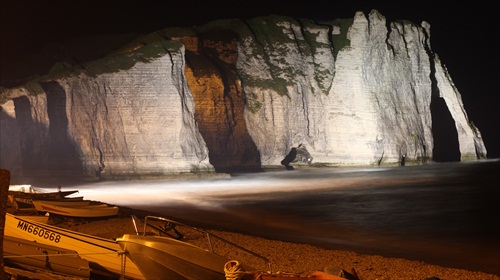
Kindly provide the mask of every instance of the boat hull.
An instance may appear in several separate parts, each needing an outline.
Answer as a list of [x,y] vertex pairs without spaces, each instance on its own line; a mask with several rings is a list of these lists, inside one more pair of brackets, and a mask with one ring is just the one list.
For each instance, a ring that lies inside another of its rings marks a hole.
[[122,237],[117,239],[117,241],[126,253],[139,268],[147,280],[154,279],[200,279],[207,280],[216,279],[225,280],[224,265],[230,260],[214,253],[184,242],[170,238],[155,236],[140,236],[127,234]]
[[35,201],[39,201],[45,204],[60,206],[66,207],[70,206],[71,207],[76,207],[87,206],[91,204],[91,200],[83,200],[83,197],[75,197],[73,198],[67,198],[51,200],[35,199]]
[[12,206],[15,210],[20,211],[32,211],[36,210],[33,203],[33,200],[39,200],[45,202],[43,203],[48,203],[61,206],[74,205],[74,206],[78,205],[82,206],[89,205],[91,201],[84,201],[82,197],[60,198],[53,198],[55,199],[47,198],[36,198],[26,197],[14,196],[9,200],[13,200]]
[[[46,224],[37,223],[26,219],[23,219],[7,213],[5,221],[4,235],[15,237],[31,241],[35,241],[39,243],[76,251],[83,258],[90,262],[91,267],[94,272],[98,274],[104,274],[109,273],[120,276],[123,272],[128,279],[144,279],[144,277],[135,264],[127,257],[121,254],[122,250],[119,244],[113,240],[85,234],[69,230]],[[122,270],[122,262],[125,261],[124,273]]]
[[23,267],[28,266],[49,270],[54,272],[74,276],[89,278],[91,269],[90,270],[89,262],[79,257],[76,251],[64,249],[58,247],[37,243],[39,242],[31,241],[10,236],[4,236],[3,245],[3,257],[7,265],[15,265]]
[[47,203],[41,201],[33,200],[33,204],[36,210],[40,212],[46,212],[59,215],[71,217],[89,217],[87,218],[96,217],[101,217],[116,216],[119,211],[119,207],[115,206],[110,206],[106,204],[101,204],[81,206],[76,205],[70,206],[64,206]]
[[70,195],[77,193],[78,193],[78,190],[63,191],[51,192],[36,192],[31,190],[27,191],[15,190],[11,190],[9,187],[8,195],[8,199],[9,203],[14,203],[13,199],[16,197],[26,198],[37,199],[61,199],[65,198]]

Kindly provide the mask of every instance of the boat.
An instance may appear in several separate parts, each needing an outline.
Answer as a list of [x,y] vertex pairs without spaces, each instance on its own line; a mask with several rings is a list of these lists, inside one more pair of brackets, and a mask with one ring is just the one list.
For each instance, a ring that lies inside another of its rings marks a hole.
[[[65,197],[60,199],[56,198],[44,198],[40,199],[29,197],[13,196],[11,200],[13,201],[12,207],[17,211],[24,211],[22,212],[31,211],[35,211],[35,208],[33,204],[33,200],[50,201],[58,205],[77,205],[77,204],[81,205],[90,204],[88,201],[84,201],[82,196],[78,197]],[[76,204],[68,204],[70,203],[77,202]]]
[[74,190],[62,191],[60,186],[58,186],[58,191],[48,192],[39,188],[35,187],[31,185],[10,185],[8,191],[9,195],[15,195],[23,197],[29,197],[41,199],[46,198],[60,199],[79,192],[78,190]]
[[[312,272],[306,275],[273,273],[271,262],[265,257],[249,250],[212,233],[163,217],[153,216],[146,216],[144,220],[144,227],[141,232],[137,225],[137,217],[131,216],[136,230],[136,234],[126,234],[116,239],[123,251],[137,266],[147,280],[177,279],[204,280],[218,279],[223,280],[231,279],[252,280],[305,280],[309,279],[326,280],[346,280],[346,278],[319,271]],[[249,254],[261,260],[268,265],[268,271],[259,271],[215,252],[213,244],[215,240],[225,243],[235,249]],[[175,227],[179,225],[184,226],[201,233],[207,238],[207,249],[180,240],[184,237]],[[151,222],[151,220],[166,222],[163,226]]]
[[[146,216],[144,222],[144,228],[141,235],[136,223],[137,217],[132,217],[136,231],[136,235],[130,234],[126,234],[116,239],[126,255],[137,265],[139,269],[147,279],[201,279],[206,280],[217,279],[226,280],[224,269],[225,264],[231,260],[226,257],[215,253],[212,247],[210,250],[202,248],[180,240],[184,236],[174,228],[178,225],[188,226],[166,218],[155,216]],[[247,250],[218,236],[197,228],[189,227],[207,236],[210,246],[211,240],[216,239],[235,246],[262,259],[270,264],[269,260],[264,257]],[[156,226],[150,220],[165,222],[166,227]],[[173,230],[173,234],[169,233],[169,229]]]
[[35,199],[53,200],[60,199],[69,199],[80,200],[84,197],[73,197],[71,198],[67,196],[78,193],[78,190],[61,191],[60,185],[58,191],[48,192],[30,185],[10,185],[8,192],[8,204],[12,207],[17,211],[29,211],[33,210],[32,200]]
[[88,261],[81,258],[76,251],[61,248],[36,242],[10,236],[4,236],[3,241],[3,258],[6,265],[28,268],[34,267],[51,271],[57,273],[64,274],[70,276],[75,276],[89,279],[91,270]]
[[62,206],[44,202],[39,200],[33,200],[33,204],[36,211],[41,212],[46,212],[59,215],[71,217],[85,217],[89,218],[94,217],[103,217],[116,216],[119,211],[119,206],[111,206],[105,203],[91,204],[85,206],[71,205]]
[[18,217],[7,212],[5,218],[4,236],[9,236],[61,248],[76,251],[80,257],[88,261],[93,274],[109,277],[120,277],[128,279],[145,279],[138,267],[123,253],[121,247],[115,240],[103,238],[65,229],[51,225],[39,223]]
[[117,239],[117,241],[132,260],[136,264],[147,279],[216,279],[225,280],[224,265],[230,260],[185,242],[174,239],[157,236],[141,236],[126,234],[122,237]]

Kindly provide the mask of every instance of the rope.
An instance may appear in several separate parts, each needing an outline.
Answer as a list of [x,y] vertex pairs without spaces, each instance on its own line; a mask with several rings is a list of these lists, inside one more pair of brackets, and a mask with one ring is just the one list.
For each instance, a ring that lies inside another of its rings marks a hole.
[[120,280],[125,279],[126,262],[126,252],[122,251],[123,252],[118,252],[118,253],[121,257],[121,275]]
[[277,272],[276,274],[272,274],[269,272],[265,272],[261,271],[257,272],[253,271],[254,272],[248,271],[244,271],[241,266],[239,262],[235,260],[234,260],[227,262],[224,267],[224,269],[226,280],[240,280],[246,275],[253,275],[253,279],[261,279],[260,277],[267,275],[268,276],[273,276],[296,277],[300,277],[299,275],[295,273]]
[[52,256],[56,257],[61,256],[74,256],[93,255],[97,255],[102,254],[100,255],[107,254],[116,254],[114,253],[91,253],[81,254],[77,253],[77,254],[72,253],[70,254],[53,254],[27,255],[12,255],[4,256],[4,258],[15,258],[34,257],[43,257]]
[[238,280],[242,279],[243,275],[250,274],[242,269],[240,264],[237,260],[233,260],[228,262],[224,265],[224,269],[226,280]]
[[4,258],[18,258],[35,257],[48,257],[55,256],[53,257],[62,256],[78,256],[78,254],[44,254],[38,255],[39,254],[35,255],[16,255],[4,256]]

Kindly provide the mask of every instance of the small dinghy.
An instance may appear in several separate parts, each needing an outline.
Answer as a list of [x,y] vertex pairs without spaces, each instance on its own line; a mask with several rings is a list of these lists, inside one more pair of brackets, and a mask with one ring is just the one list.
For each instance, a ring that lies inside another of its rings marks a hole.
[[119,211],[119,207],[115,206],[111,206],[104,203],[84,205],[84,206],[68,204],[64,206],[58,205],[49,202],[34,200],[32,201],[36,211],[41,212],[46,212],[59,215],[71,217],[85,217],[89,218],[96,217],[101,217],[116,216]]

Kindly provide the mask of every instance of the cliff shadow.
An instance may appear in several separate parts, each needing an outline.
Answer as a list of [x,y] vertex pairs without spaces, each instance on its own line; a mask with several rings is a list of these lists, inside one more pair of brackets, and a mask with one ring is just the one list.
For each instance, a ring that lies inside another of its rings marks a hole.
[[260,153],[248,132],[244,116],[245,110],[245,99],[238,76],[236,67],[238,36],[232,32],[225,30],[216,30],[202,33],[198,35],[197,44],[186,44],[186,66],[185,73],[188,85],[193,95],[195,106],[195,117],[201,134],[206,142],[209,152],[209,160],[217,172],[256,172],[261,171]]
[[68,121],[66,109],[66,95],[64,89],[56,82],[48,82],[40,84],[46,93],[47,99],[47,112],[49,123],[47,136],[46,151],[46,160],[48,171],[62,175],[83,175],[83,168],[77,146],[69,136],[68,127]]
[[3,107],[0,106],[0,125],[1,123],[0,132],[0,168],[4,168],[10,171],[13,177],[16,174],[22,174],[22,160],[20,152],[20,135],[16,119],[8,114]]
[[[14,146],[18,146],[20,155],[21,163],[19,170],[22,173],[16,175],[36,175],[46,173],[42,170],[47,168],[47,159],[44,146],[45,146],[46,140],[43,136],[47,134],[47,128],[45,125],[35,121],[32,117],[32,107],[28,97],[22,96],[17,98],[13,99],[16,123],[11,132],[13,136],[17,135],[18,144],[12,143],[9,145]],[[10,140],[15,141],[15,137]]]

